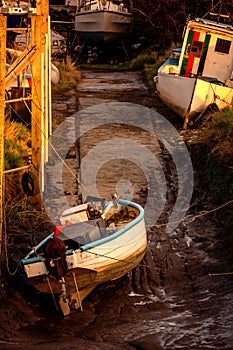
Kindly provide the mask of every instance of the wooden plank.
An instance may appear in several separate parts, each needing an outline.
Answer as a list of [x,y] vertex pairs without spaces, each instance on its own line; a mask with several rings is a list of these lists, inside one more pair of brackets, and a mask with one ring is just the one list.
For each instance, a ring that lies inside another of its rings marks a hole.
[[1,268],[3,236],[3,216],[4,194],[3,186],[4,176],[4,131],[5,109],[5,76],[6,54],[6,17],[0,14],[0,83],[1,87],[0,92],[0,277],[1,275]]
[[32,63],[32,160],[34,167],[34,171],[38,179],[40,192],[35,194],[32,199],[32,203],[38,210],[42,210],[42,204],[41,193],[44,189],[44,157],[45,141],[47,137],[47,132],[45,131],[46,111],[48,108],[48,103],[46,103],[45,96],[47,89],[45,82],[47,82],[46,76],[48,73],[48,67],[44,64],[47,51],[46,39],[49,30],[48,25],[48,2],[45,0],[37,1],[37,14],[31,16],[32,38],[32,45],[36,45],[40,54],[36,56]]
[[9,88],[13,80],[16,79],[19,74],[26,70],[28,66],[39,53],[39,51],[36,46],[33,46],[33,47],[25,49],[19,57],[15,60],[6,73],[5,78],[5,89]]

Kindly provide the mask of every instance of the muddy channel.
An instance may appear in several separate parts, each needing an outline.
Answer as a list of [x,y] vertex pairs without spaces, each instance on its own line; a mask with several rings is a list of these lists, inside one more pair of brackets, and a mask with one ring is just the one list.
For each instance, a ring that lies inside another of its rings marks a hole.
[[[214,254],[217,246],[219,252],[218,229],[212,214],[205,214],[211,207],[202,184],[200,170],[197,165],[196,159],[190,152],[190,145],[198,138],[196,130],[182,132],[182,122],[160,102],[156,94],[149,92],[139,72],[105,72],[83,71],[81,81],[76,89],[63,96],[53,96],[53,115],[59,137],[67,137],[67,147],[70,153],[65,162],[74,174],[78,174],[82,189],[87,194],[98,194],[107,200],[116,191],[120,197],[134,200],[145,207],[148,239],[147,252],[141,264],[129,274],[118,280],[109,282],[96,288],[86,299],[83,304],[83,311],[74,311],[68,316],[64,318],[45,308],[36,308],[31,305],[34,321],[31,326],[22,327],[0,342],[0,349],[24,349],[29,347],[35,349],[94,349],[108,350],[133,349],[153,350],[172,349],[233,349],[233,278],[229,275],[214,276],[219,272],[230,271],[229,263],[224,258],[224,252]],[[48,170],[49,188],[48,213],[55,220],[58,215],[57,208],[76,205],[79,199],[80,189],[75,178],[66,167],[61,174],[52,166]],[[61,200],[61,187],[63,192]]]

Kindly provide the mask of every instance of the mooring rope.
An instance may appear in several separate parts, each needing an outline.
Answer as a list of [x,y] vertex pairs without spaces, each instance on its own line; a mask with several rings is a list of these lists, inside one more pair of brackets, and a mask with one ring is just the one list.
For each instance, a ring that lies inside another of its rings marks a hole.
[[54,293],[51,286],[49,279],[49,276],[47,276],[46,279],[47,282],[50,290],[50,292],[52,295],[53,301],[57,312],[59,310],[55,299]]
[[221,273],[208,273],[209,278],[210,277],[219,276],[229,275],[233,275],[233,272],[225,272]]
[[188,218],[184,218],[183,220],[175,221],[159,224],[155,224],[151,226],[147,226],[152,228],[155,227],[163,227],[172,224],[179,224],[179,223],[192,221],[196,219],[209,214],[210,213],[217,211],[230,204],[233,203],[233,199],[229,201],[224,203],[219,206],[215,208],[204,212],[205,213],[198,214]]

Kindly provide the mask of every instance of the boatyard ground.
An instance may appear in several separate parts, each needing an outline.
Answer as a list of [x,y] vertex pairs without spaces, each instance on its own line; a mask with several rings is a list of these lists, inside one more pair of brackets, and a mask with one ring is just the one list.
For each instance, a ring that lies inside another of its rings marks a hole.
[[[28,299],[29,287],[20,283],[18,277],[12,277],[7,288],[9,295],[2,296],[1,307],[0,348],[9,350],[31,348],[40,350],[55,349],[59,350],[70,349],[145,349],[233,349],[233,276],[221,273],[232,271],[232,250],[224,245],[220,238],[220,232],[225,223],[219,221],[215,212],[203,215],[213,208],[207,189],[201,161],[201,147],[198,141],[199,130],[182,131],[182,122],[160,102],[156,95],[146,87],[140,72],[119,72],[81,71],[82,79],[76,88],[62,95],[56,94],[53,98],[53,115],[55,124],[58,125],[75,113],[103,103],[128,102],[150,108],[165,116],[185,140],[192,159],[194,182],[193,196],[188,213],[189,220],[180,224],[174,231],[168,234],[164,226],[148,228],[148,248],[144,260],[133,272],[119,280],[110,282],[98,287],[83,303],[83,311],[74,311],[66,319],[56,314],[51,300],[34,294]],[[132,126],[117,126],[106,128],[94,128],[81,137],[79,147],[81,160],[98,142],[109,140],[114,136],[132,140],[149,148],[153,154],[160,158],[168,188],[166,207],[159,219],[159,223],[164,223],[168,213],[172,210],[177,192],[177,179],[174,170],[174,163],[169,154],[152,136]],[[112,167],[110,162],[101,168],[101,178],[107,180],[100,183],[101,191],[105,197],[112,194],[113,186],[119,179],[119,172],[132,165],[119,163]],[[148,190],[145,175],[136,168],[133,179],[133,195],[135,200],[142,204],[146,202]],[[64,170],[63,184],[67,199],[71,206],[77,204],[78,194],[77,182]],[[50,227],[38,219],[25,224],[25,229],[35,224],[36,235],[41,237],[49,233]],[[77,158],[72,151],[67,163],[72,170],[77,171]],[[15,255],[21,256],[22,240],[13,240]],[[139,120],[143,124],[143,114]],[[59,196],[54,199],[59,202]]]

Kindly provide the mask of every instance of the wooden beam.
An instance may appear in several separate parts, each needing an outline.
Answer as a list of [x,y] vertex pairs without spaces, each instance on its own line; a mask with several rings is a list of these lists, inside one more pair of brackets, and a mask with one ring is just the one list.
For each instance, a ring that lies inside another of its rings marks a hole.
[[19,74],[26,70],[28,66],[39,53],[39,51],[36,46],[34,46],[24,50],[21,54],[9,67],[6,73],[5,80],[5,89],[8,89],[14,79],[16,79]]
[[3,216],[4,194],[4,188],[3,184],[4,178],[4,131],[5,109],[5,77],[6,55],[6,17],[0,14],[0,87],[1,85],[0,92],[0,278],[1,276],[1,265],[2,259],[3,237]]
[[38,186],[40,191],[33,196],[32,201],[33,205],[40,211],[42,208],[42,200],[41,196],[44,188],[44,158],[45,140],[47,137],[45,129],[46,111],[49,107],[45,100],[45,96],[47,89],[45,82],[47,81],[48,67],[45,65],[47,52],[46,38],[50,29],[48,27],[48,20],[49,8],[47,0],[41,0],[36,2],[37,6],[36,16],[34,13],[31,17],[32,37],[32,45],[35,45],[40,53],[35,58],[32,63],[32,160],[34,167],[35,174],[39,180]]

